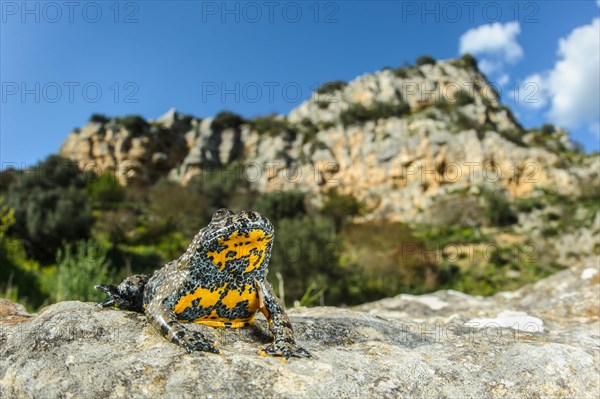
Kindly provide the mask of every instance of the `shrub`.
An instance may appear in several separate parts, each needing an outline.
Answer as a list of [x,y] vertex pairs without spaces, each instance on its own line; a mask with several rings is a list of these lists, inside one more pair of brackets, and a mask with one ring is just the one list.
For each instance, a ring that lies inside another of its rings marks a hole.
[[[152,225],[154,223],[154,230],[163,234],[167,232],[179,232],[191,237],[197,233],[200,227],[204,226],[210,219],[211,215],[209,207],[209,201],[215,198],[200,194],[191,187],[185,187],[175,182],[162,180],[149,189],[148,196],[149,202],[147,212]],[[230,194],[220,193],[225,196]],[[210,189],[206,186],[205,191]],[[227,204],[216,204],[218,206]]]
[[[275,240],[269,268],[270,269],[269,278],[276,288],[278,286],[276,276],[279,272],[283,279],[284,293],[279,291],[279,295],[285,296],[286,303],[291,303],[295,300],[300,300],[309,289],[327,290],[339,280],[341,276],[338,259],[339,253],[339,246],[335,233],[335,227],[333,222],[330,218],[322,217],[311,218],[301,217],[281,219],[275,223]],[[326,303],[335,303],[335,298],[332,299]]]
[[518,220],[509,201],[505,192],[503,191],[497,191],[485,188],[481,190],[485,203],[485,214],[490,225],[495,226],[505,226],[513,224]]
[[109,265],[106,257],[106,253],[94,241],[81,241],[77,243],[74,252],[71,245],[66,245],[64,249],[58,249],[56,260],[57,264],[54,276],[54,286],[51,292],[52,299],[57,302],[67,300],[94,301],[101,300],[104,296],[102,293],[94,289],[94,285],[108,282],[109,278]]
[[367,107],[359,103],[352,104],[340,114],[340,119],[343,125],[346,126],[363,123],[370,120],[384,119],[396,116],[399,117],[410,112],[410,106],[404,100],[397,104],[393,104],[385,102],[374,102],[371,106]]
[[94,113],[90,118],[90,122],[99,123],[103,124],[109,122],[110,120],[111,119],[106,116],[101,114],[98,114]]
[[462,61],[464,66],[472,68],[476,70],[478,70],[477,62],[476,58],[469,53],[465,53],[461,58]]
[[271,220],[274,221],[286,218],[292,218],[306,214],[305,200],[306,194],[299,191],[278,191],[262,194],[257,200],[255,206],[257,210],[266,216]]
[[[345,282],[344,287],[339,287],[344,295],[345,302],[358,303],[395,295],[401,292],[419,293],[435,289],[438,285],[439,272],[433,261],[432,252],[426,250],[425,243],[413,234],[411,228],[400,223],[381,222],[374,223],[349,224],[340,231],[343,248],[341,260],[343,266],[350,269],[342,278]],[[350,275],[350,271],[354,271],[354,276]],[[352,278],[359,275],[357,280]]]
[[[425,212],[427,224],[435,226],[451,226],[463,228],[478,226],[485,222],[484,208],[479,204],[479,198],[472,196],[457,193],[442,196],[435,199],[432,204]],[[452,212],[447,211],[452,208]]]
[[363,204],[353,196],[339,193],[337,189],[330,189],[325,195],[323,206],[321,210],[321,213],[330,217],[333,219],[338,230],[350,219],[360,214],[363,208]]
[[0,239],[3,238],[7,230],[15,223],[14,210],[8,207],[4,202],[3,198],[0,196]]
[[454,98],[454,103],[458,106],[462,106],[470,104],[474,102],[474,98],[473,97],[468,91],[464,89],[460,89],[455,93]]
[[231,129],[238,130],[243,123],[245,122],[244,118],[239,115],[229,111],[222,111],[215,116],[212,122],[212,128],[217,131],[222,131],[226,129]]
[[459,132],[472,129],[478,131],[481,127],[478,121],[470,118],[462,112],[459,111],[455,113],[455,118],[453,126],[455,131]]
[[[249,199],[250,183],[246,176],[245,167],[242,163],[234,162],[224,168],[219,168],[212,170],[206,170],[192,178],[188,185],[192,192],[199,194],[206,199],[209,214],[220,208],[228,207],[238,194],[244,198]],[[237,208],[232,206],[230,208]]]
[[544,266],[530,258],[530,249],[514,243],[509,247],[497,247],[493,251],[489,251],[485,257],[485,262],[465,269],[452,280],[445,284],[444,288],[454,289],[472,295],[492,295],[499,291],[511,291],[521,287],[526,284],[534,282],[562,269],[562,267],[553,262]]
[[316,99],[314,102],[317,106],[319,109],[323,110],[328,108],[330,104],[330,101]]
[[135,135],[142,134],[149,126],[149,125],[144,118],[138,115],[129,115],[124,117],[119,117],[115,119],[116,123],[122,126]]
[[440,110],[441,111],[447,111],[450,109],[452,104],[443,96],[441,96],[431,105],[434,107]]
[[408,77],[408,73],[407,68],[403,67],[399,67],[393,70],[396,77],[404,79]]
[[309,118],[303,118],[297,126],[297,131],[304,135],[303,144],[316,140],[319,129]]
[[502,137],[511,142],[517,145],[522,147],[526,147],[526,145],[523,140],[523,132],[516,128],[505,128],[507,129],[503,129],[498,132]]
[[111,250],[116,250],[118,245],[123,242],[127,241],[129,234],[135,227],[137,220],[136,214],[130,209],[124,207],[114,210],[105,211],[100,214],[95,228],[101,232],[106,234],[111,244]]
[[105,208],[110,206],[123,200],[125,196],[125,188],[119,184],[119,183],[113,173],[105,173],[96,179],[95,179],[90,182],[87,188],[91,199],[100,207]]
[[93,221],[89,200],[85,190],[85,186],[92,175],[80,172],[76,165],[60,157],[52,156],[45,161],[40,163],[10,186],[6,202],[14,209],[16,222],[11,230],[30,245],[31,252],[37,258],[43,261],[52,260],[56,251],[61,245],[63,241],[70,242],[88,238]]
[[428,55],[421,55],[423,56],[419,56],[416,60],[416,66],[431,65],[435,65],[436,63],[436,59]]
[[340,80],[334,80],[336,81],[327,82],[322,84],[316,91],[319,94],[330,94],[336,91],[338,91],[344,89],[347,85],[346,81]]
[[286,118],[282,118],[275,115],[271,115],[264,117],[258,117],[254,119],[249,122],[251,127],[255,131],[260,134],[264,134],[268,135],[272,137],[283,134],[296,134],[295,130],[289,123]]
[[46,296],[42,293],[39,285],[38,276],[39,265],[35,261],[27,259],[26,252],[23,243],[13,238],[6,236],[7,231],[15,222],[14,211],[4,203],[2,197],[0,197],[0,296],[25,305],[28,307],[36,308],[42,304]]

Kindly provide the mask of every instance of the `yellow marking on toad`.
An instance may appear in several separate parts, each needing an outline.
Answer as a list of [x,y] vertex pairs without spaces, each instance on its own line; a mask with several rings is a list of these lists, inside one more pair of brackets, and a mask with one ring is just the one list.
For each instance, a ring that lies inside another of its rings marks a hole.
[[[213,310],[212,314],[192,321],[197,324],[201,324],[213,327],[239,328],[244,327],[252,323],[255,318],[255,314],[249,318],[243,319],[231,319],[223,318],[217,315],[216,311]],[[206,319],[214,316],[216,319]]]
[[272,235],[267,235],[263,230],[253,230],[247,233],[243,233],[235,231],[227,237],[220,238],[217,242],[225,247],[219,251],[210,251],[206,253],[213,261],[222,272],[225,268],[227,261],[238,259],[248,259],[248,264],[244,272],[249,272],[260,266],[263,262],[266,255],[266,249],[268,244],[272,239]]
[[174,308],[174,312],[177,314],[181,313],[187,308],[191,306],[194,300],[199,299],[198,307],[211,307],[215,305],[219,301],[221,294],[225,289],[227,285],[211,292],[210,290],[202,287],[198,287],[195,291],[189,294],[182,296],[178,301]]
[[248,304],[247,309],[251,312],[255,312],[260,306],[259,299],[256,290],[252,290],[254,286],[247,284],[241,293],[237,290],[232,290],[227,293],[223,299],[222,302],[227,308],[231,309],[238,305],[241,302],[248,300]]

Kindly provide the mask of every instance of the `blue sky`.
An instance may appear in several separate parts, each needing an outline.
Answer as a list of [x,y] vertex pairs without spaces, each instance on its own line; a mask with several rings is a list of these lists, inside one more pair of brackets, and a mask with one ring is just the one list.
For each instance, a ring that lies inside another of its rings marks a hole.
[[[69,131],[85,123],[93,112],[109,115],[140,114],[147,118],[156,118],[172,107],[203,118],[226,108],[248,117],[276,112],[286,113],[310,96],[310,90],[320,83],[336,79],[352,80],[356,76],[388,66],[395,67],[426,53],[440,60],[459,56],[461,50],[469,49],[485,62],[487,77],[502,84],[502,101],[513,108],[526,128],[550,121],[566,125],[588,151],[599,151],[598,97],[597,82],[600,46],[596,44],[595,24],[600,13],[597,0],[580,1],[506,2],[335,1],[273,2],[153,1],[1,2],[0,75],[2,86],[0,125],[0,161],[3,168],[12,165],[27,166],[57,150]],[[525,103],[525,98],[538,100],[537,104]],[[589,55],[582,63],[580,54]]]

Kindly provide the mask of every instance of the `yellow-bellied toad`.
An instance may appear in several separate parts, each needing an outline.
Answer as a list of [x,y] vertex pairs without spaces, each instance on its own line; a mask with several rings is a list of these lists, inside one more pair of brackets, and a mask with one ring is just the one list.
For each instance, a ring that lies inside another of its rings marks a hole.
[[170,341],[179,344],[189,352],[200,351],[219,353],[212,341],[200,332],[187,329],[180,322],[190,321],[211,326],[236,328],[245,326],[253,321],[257,311],[261,311],[267,319],[275,341],[258,353],[270,355],[289,357],[310,357],[309,353],[295,343],[292,327],[280,301],[275,295],[271,286],[266,280],[267,268],[273,244],[274,228],[267,218],[255,212],[244,211],[235,214],[225,208],[215,212],[209,225],[200,231],[180,258],[169,263],[151,275],[137,275],[126,278],[119,286],[102,284],[95,287],[111,296],[99,306],[143,312],[158,331]]

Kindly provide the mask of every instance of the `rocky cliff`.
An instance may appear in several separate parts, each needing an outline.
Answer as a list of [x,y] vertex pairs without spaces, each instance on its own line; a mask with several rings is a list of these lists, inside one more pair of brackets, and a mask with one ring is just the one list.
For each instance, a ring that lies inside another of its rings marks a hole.
[[268,398],[369,398],[425,397],[474,398],[526,398],[549,397],[595,398],[600,395],[599,278],[598,267],[575,267],[514,292],[504,292],[488,298],[474,297],[453,291],[443,291],[421,296],[402,295],[350,309],[327,307],[293,309],[289,312],[299,340],[315,357],[311,359],[292,359],[285,364],[278,358],[262,358],[255,353],[270,340],[265,320],[260,318],[254,326],[241,329],[211,329],[211,333],[223,354],[191,355],[160,337],[141,315],[129,312],[101,309],[92,303],[64,302],[49,306],[36,315],[28,315],[20,305],[0,299],[0,397],[5,398],[76,398],[147,398],[247,397]]
[[237,163],[245,166],[241,173],[260,191],[297,189],[311,192],[313,200],[318,203],[323,190],[334,187],[363,201],[369,210],[367,218],[386,218],[390,220],[421,221],[427,217],[424,211],[439,197],[451,193],[464,192],[480,185],[492,185],[514,197],[530,196],[537,187],[551,187],[564,195],[578,196],[598,173],[600,157],[588,159],[574,152],[567,133],[558,128],[524,131],[509,109],[501,105],[494,89],[467,57],[414,67],[388,69],[358,77],[349,83],[335,82],[325,85],[287,116],[270,116],[247,121],[228,113],[201,119],[171,111],[156,120],[147,122],[139,118],[94,118],[85,126],[72,132],[60,149],[60,155],[76,160],[82,168],[99,172],[114,171],[124,184],[137,180],[152,182],[163,176],[185,183],[197,174]]

